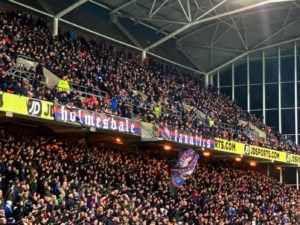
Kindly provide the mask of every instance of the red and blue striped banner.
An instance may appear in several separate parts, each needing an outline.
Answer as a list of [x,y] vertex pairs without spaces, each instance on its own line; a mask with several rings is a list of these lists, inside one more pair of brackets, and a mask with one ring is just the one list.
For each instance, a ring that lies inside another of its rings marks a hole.
[[72,108],[59,104],[55,104],[53,109],[53,113],[54,117],[57,121],[62,122],[80,125],[88,127],[94,127],[99,129],[103,129],[115,131],[124,132],[136,135],[140,135],[141,131],[141,124],[138,122],[131,119],[120,117],[105,114],[77,108]]

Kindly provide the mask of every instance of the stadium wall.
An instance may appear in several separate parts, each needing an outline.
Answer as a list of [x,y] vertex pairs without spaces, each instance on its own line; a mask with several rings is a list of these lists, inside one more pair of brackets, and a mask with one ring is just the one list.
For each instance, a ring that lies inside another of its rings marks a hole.
[[243,108],[263,119],[267,125],[274,127],[280,132],[287,135],[298,144],[300,140],[299,130],[300,124],[298,119],[300,115],[299,108],[300,106],[297,100],[300,96],[300,88],[298,88],[300,80],[300,66],[298,66],[300,59],[300,43],[294,43],[254,53],[247,56],[225,68],[213,75],[212,84],[219,89],[219,92],[231,97],[235,102]]

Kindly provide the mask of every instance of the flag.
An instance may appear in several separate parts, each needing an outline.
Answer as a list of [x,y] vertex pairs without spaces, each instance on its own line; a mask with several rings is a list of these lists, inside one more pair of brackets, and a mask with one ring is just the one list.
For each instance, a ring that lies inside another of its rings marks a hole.
[[196,166],[199,159],[199,155],[195,153],[196,152],[192,149],[188,149],[179,154],[179,158],[175,166],[171,170],[171,180],[169,186],[170,191],[171,195],[175,195],[178,189],[179,189],[184,185],[185,181],[193,172]]

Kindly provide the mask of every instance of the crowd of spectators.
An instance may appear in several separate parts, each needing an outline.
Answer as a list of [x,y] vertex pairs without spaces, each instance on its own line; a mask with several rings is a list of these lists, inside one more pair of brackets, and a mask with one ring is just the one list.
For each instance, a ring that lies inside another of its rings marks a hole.
[[[15,11],[8,12],[3,10],[0,14],[0,71],[2,75],[1,90],[13,92],[19,94],[62,103],[68,103],[77,107],[94,110],[156,123],[160,125],[201,135],[208,128],[210,134],[258,145],[291,152],[300,152],[296,144],[285,142],[280,142],[280,135],[268,126],[264,125],[262,121],[239,107],[226,96],[217,94],[216,90],[212,87],[204,88],[201,80],[180,72],[173,67],[158,63],[152,60],[146,65],[140,63],[130,55],[118,50],[104,42],[88,41],[82,37],[77,39],[70,31],[60,33],[57,37],[53,37],[48,28],[46,21],[40,18],[35,19],[30,15]],[[52,88],[45,86],[39,80],[33,82],[34,86],[28,84],[28,81],[18,80],[17,82],[5,71],[15,64],[17,54],[29,56],[69,83],[85,86],[87,91],[98,90],[106,94],[101,97],[91,97],[84,100],[77,91],[61,91],[56,87]],[[261,129],[268,134],[272,135],[273,139],[262,139],[250,137],[241,131],[245,129],[238,121],[245,120]],[[210,124],[194,118],[196,109],[207,115],[207,120],[213,120],[215,125],[211,125],[211,129],[206,127]],[[234,129],[221,129],[219,122],[235,125]],[[11,82],[7,84],[9,78]]]
[[300,193],[294,189],[286,187],[275,180],[252,170],[246,169],[239,165],[223,162],[210,162],[201,158],[193,174],[182,188],[173,197],[169,192],[169,168],[176,156],[159,151],[159,154],[152,151],[140,151],[130,150],[124,145],[112,148],[105,145],[91,146],[81,140],[80,143],[69,142],[64,138],[40,131],[32,136],[24,136],[16,132],[10,133],[5,130],[0,130],[0,224],[22,224],[26,225],[35,224],[86,224],[90,225],[107,224],[153,224],[172,225],[179,224],[190,225],[194,224],[213,225],[237,224],[244,225],[288,225],[300,223]]

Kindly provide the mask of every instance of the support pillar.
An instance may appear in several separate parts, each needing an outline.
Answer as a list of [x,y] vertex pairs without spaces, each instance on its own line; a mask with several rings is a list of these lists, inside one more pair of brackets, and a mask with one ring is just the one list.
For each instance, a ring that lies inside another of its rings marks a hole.
[[235,68],[233,63],[232,65],[232,99],[234,102],[235,98]]
[[212,86],[214,86],[214,76],[212,75],[210,75],[209,80],[209,84]]
[[218,94],[220,94],[220,73],[218,70],[217,75],[217,84]]
[[250,114],[251,107],[250,109],[250,62],[249,55],[247,55],[247,110]]
[[265,51],[263,51],[262,54],[262,82],[263,86],[262,84],[263,104],[263,121],[265,125],[266,123],[266,92],[265,71]]
[[56,17],[54,17],[53,22],[53,32],[52,30],[53,34],[52,32],[53,37],[57,36],[58,34],[58,18]]
[[144,63],[144,62],[147,57],[147,52],[144,50],[143,49],[141,56],[141,62]]
[[281,95],[281,49],[279,46],[278,51],[278,102],[279,100],[278,107],[278,111],[279,119],[278,117],[279,123],[279,133],[282,133],[282,112],[281,108],[282,110]]
[[299,190],[299,168],[296,168],[296,189]]
[[208,88],[209,84],[209,75],[207,74],[205,74],[205,87]]
[[294,46],[294,93],[295,115],[295,141],[298,146],[298,83],[297,65],[297,44],[295,41]]
[[280,181],[279,179],[280,183],[283,183],[283,168],[281,167],[279,171],[280,175],[279,173],[280,177]]
[[270,176],[270,166],[271,165],[267,164],[267,176]]

